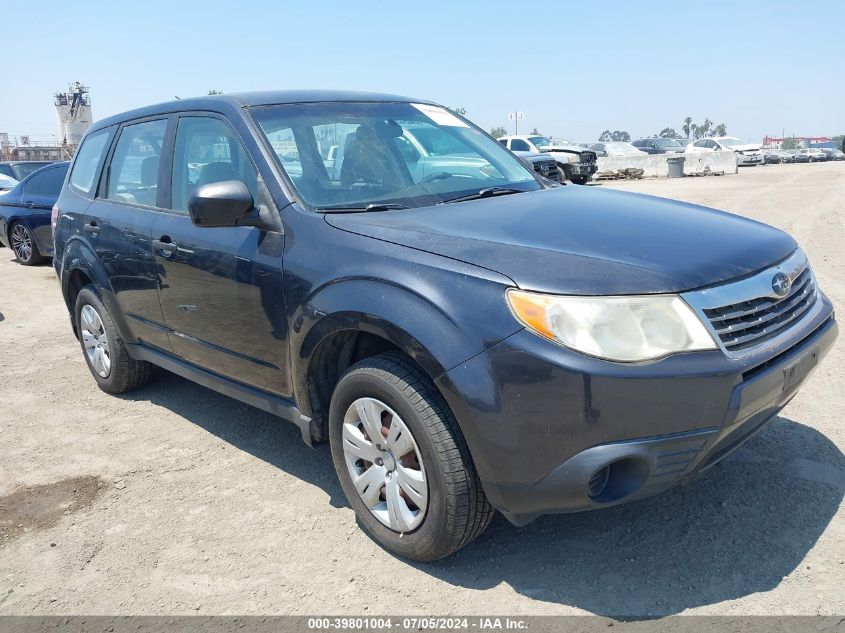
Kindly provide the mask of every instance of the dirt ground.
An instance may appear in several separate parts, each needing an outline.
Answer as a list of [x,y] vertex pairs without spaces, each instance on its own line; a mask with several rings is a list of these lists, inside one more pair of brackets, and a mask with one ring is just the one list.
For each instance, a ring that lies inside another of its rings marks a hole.
[[[98,391],[71,331],[52,267],[26,268],[13,263],[9,249],[0,249],[0,613],[6,614],[625,614],[842,614],[845,610],[845,516],[844,345],[841,340],[799,395],[764,432],[701,479],[656,498],[592,513],[545,517],[519,530],[498,515],[485,535],[452,558],[433,564],[410,564],[388,555],[358,529],[333,473],[328,448],[308,449],[290,424],[162,371],[143,390],[117,398]],[[845,291],[845,163],[752,167],[732,176],[632,182],[605,185],[718,207],[778,226],[795,236],[809,255],[822,288],[842,309]]]

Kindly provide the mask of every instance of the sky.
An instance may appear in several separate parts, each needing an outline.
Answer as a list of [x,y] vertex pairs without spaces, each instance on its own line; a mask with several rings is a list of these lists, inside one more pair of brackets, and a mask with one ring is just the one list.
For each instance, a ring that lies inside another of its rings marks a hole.
[[[831,135],[845,133],[845,36],[845,0],[762,0],[687,2],[615,0],[541,3],[487,1],[439,2],[354,1],[288,2],[283,0],[106,2],[98,0],[44,0],[40,2],[0,1],[0,23],[15,51],[7,50],[0,93],[0,131],[49,142],[57,134],[52,95],[77,79],[90,87],[95,120],[143,105],[220,90],[229,93],[251,90],[299,88],[347,89],[401,94],[466,109],[468,118],[487,130],[500,125],[514,132],[507,112],[524,111],[520,132],[532,130],[577,141],[595,140],[604,129],[628,131],[633,138],[655,134],[667,126],[680,131],[685,117],[726,124],[728,133],[758,143],[764,135]],[[38,34],[29,46],[26,34]]]

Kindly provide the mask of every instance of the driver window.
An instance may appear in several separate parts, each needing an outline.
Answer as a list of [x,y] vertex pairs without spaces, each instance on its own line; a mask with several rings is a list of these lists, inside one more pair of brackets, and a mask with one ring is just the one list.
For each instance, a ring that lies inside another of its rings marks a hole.
[[511,145],[510,149],[513,151],[531,151],[531,149],[527,142],[521,139],[511,139]]
[[172,180],[172,209],[187,212],[189,196],[197,186],[229,180],[239,180],[244,182],[252,194],[254,200],[258,200],[257,172],[239,141],[230,127],[219,119],[210,117],[189,116],[180,118],[176,136]]

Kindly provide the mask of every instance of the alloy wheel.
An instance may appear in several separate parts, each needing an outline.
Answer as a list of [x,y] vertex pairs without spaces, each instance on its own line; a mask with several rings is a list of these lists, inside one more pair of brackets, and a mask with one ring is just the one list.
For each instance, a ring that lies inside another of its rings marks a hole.
[[342,447],[347,468],[353,484],[361,499],[370,511],[382,524],[399,533],[410,532],[419,526],[425,518],[428,504],[428,484],[420,450],[409,429],[399,415],[384,403],[374,398],[359,398],[350,405],[344,417],[342,432]]
[[111,360],[108,340],[102,320],[92,305],[83,305],[80,314],[82,340],[88,360],[96,372],[103,378],[108,378],[111,368]]
[[18,259],[25,262],[29,261],[33,253],[33,248],[32,239],[28,231],[24,225],[20,224],[16,224],[12,229],[11,240],[13,250]]

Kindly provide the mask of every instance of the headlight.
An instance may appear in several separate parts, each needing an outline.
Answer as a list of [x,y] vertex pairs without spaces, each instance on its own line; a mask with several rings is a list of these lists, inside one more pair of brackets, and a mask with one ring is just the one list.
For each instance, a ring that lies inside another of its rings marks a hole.
[[680,297],[673,295],[610,296],[596,297],[545,295],[510,289],[507,293],[507,301],[516,318],[534,332],[568,347],[586,354],[613,361],[640,361],[658,358],[675,352],[717,349],[714,339],[693,311]]

